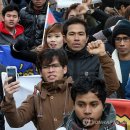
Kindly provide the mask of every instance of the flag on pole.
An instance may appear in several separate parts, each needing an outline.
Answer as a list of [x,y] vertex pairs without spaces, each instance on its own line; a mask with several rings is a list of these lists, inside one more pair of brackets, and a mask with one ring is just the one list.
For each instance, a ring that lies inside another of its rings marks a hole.
[[49,5],[48,7],[47,15],[46,18],[47,16],[45,23],[45,29],[50,25],[51,25],[57,22],[50,8],[49,9]]
[[51,4],[49,3],[48,2],[47,12],[45,22],[43,34],[42,45],[44,44],[44,39],[45,31],[49,25],[51,25],[57,22],[49,6]]

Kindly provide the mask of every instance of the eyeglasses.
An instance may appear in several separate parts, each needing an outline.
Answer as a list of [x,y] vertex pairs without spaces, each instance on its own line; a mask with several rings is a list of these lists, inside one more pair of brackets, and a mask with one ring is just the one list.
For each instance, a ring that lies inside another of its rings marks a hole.
[[115,39],[115,43],[121,43],[123,39],[123,42],[129,42],[130,41],[130,37],[116,37]]
[[56,68],[60,67],[62,66],[58,63],[54,64],[52,64],[44,66],[42,66],[43,69]]

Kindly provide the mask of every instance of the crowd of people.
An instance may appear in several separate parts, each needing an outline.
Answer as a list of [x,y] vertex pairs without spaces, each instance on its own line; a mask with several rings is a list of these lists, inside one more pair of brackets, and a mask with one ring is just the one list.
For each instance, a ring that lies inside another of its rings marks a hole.
[[[10,127],[18,128],[23,126],[27,123],[31,121],[33,122],[37,130],[72,130],[125,130],[125,128],[115,123],[116,117],[116,113],[112,104],[106,103],[105,104],[106,98],[111,98],[130,99],[130,84],[128,84],[130,69],[129,70],[130,60],[130,0],[101,0],[98,4],[91,3],[94,1],[88,0],[83,0],[82,3],[75,3],[65,8],[59,9],[56,5],[57,1],[53,0],[13,0],[5,2],[8,4],[4,6],[1,13],[3,18],[0,22],[0,45],[6,45],[10,46],[11,51],[10,55],[18,59],[33,63],[36,67],[42,79],[34,88],[34,93],[28,96],[26,100],[22,102],[20,107],[16,108],[15,100],[13,96],[15,92],[19,91],[20,83],[19,81],[9,83],[12,77],[7,77],[3,85],[0,79],[0,100],[1,104],[0,117],[0,126],[1,130],[5,130],[4,125],[4,115]],[[50,8],[56,20],[57,21],[45,29],[45,25],[48,6],[49,1]],[[0,69],[1,72],[5,71],[6,67],[1,64]]]

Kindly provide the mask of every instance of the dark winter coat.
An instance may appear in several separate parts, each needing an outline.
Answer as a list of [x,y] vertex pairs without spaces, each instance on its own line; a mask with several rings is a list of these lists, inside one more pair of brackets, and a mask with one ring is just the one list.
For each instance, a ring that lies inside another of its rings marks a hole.
[[28,6],[22,9],[21,8],[20,15],[20,23],[24,26],[25,30],[25,34],[24,32],[26,41],[28,44],[28,48],[32,48],[32,47],[40,45],[42,42],[43,33],[45,21],[47,8],[47,1],[44,5],[42,9],[43,10],[37,11],[33,9],[33,5],[32,1],[31,1]]

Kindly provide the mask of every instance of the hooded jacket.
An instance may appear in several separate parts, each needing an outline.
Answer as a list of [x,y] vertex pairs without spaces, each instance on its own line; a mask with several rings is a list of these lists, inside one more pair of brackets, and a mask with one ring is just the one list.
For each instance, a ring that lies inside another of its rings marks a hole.
[[11,34],[5,27],[4,22],[0,22],[0,45],[11,45],[16,43],[18,39],[23,39],[24,38],[23,34],[24,30],[24,27],[22,25],[18,24],[16,25],[15,29],[15,33],[16,34],[12,35]]
[[[100,123],[101,121],[101,124],[98,130],[125,130],[125,128],[124,128],[120,126],[120,127],[116,125],[115,120],[116,122],[116,115],[114,107],[110,104],[108,103],[106,103],[105,106],[105,108],[102,115],[101,119]],[[63,130],[88,130],[84,128],[84,126],[78,118],[75,113],[75,111],[73,111],[70,116],[69,116],[64,119],[64,123],[63,123],[61,128],[67,128],[65,129]],[[60,130],[60,128],[56,129],[59,130]]]
[[17,110],[15,104],[15,102],[13,98],[10,103],[3,101],[2,106],[2,111],[6,112],[5,113],[5,116],[7,120],[7,121],[11,127],[15,127],[17,128],[22,126],[28,122],[31,121],[33,121],[34,125],[36,126],[37,130],[55,130],[63,121],[63,117],[69,113],[72,109],[73,105],[70,95],[70,91],[72,82],[72,78],[63,78],[65,79],[54,82],[49,83],[47,82],[43,82],[45,83],[40,82],[35,88],[35,91],[33,95],[28,96],[28,97]]

